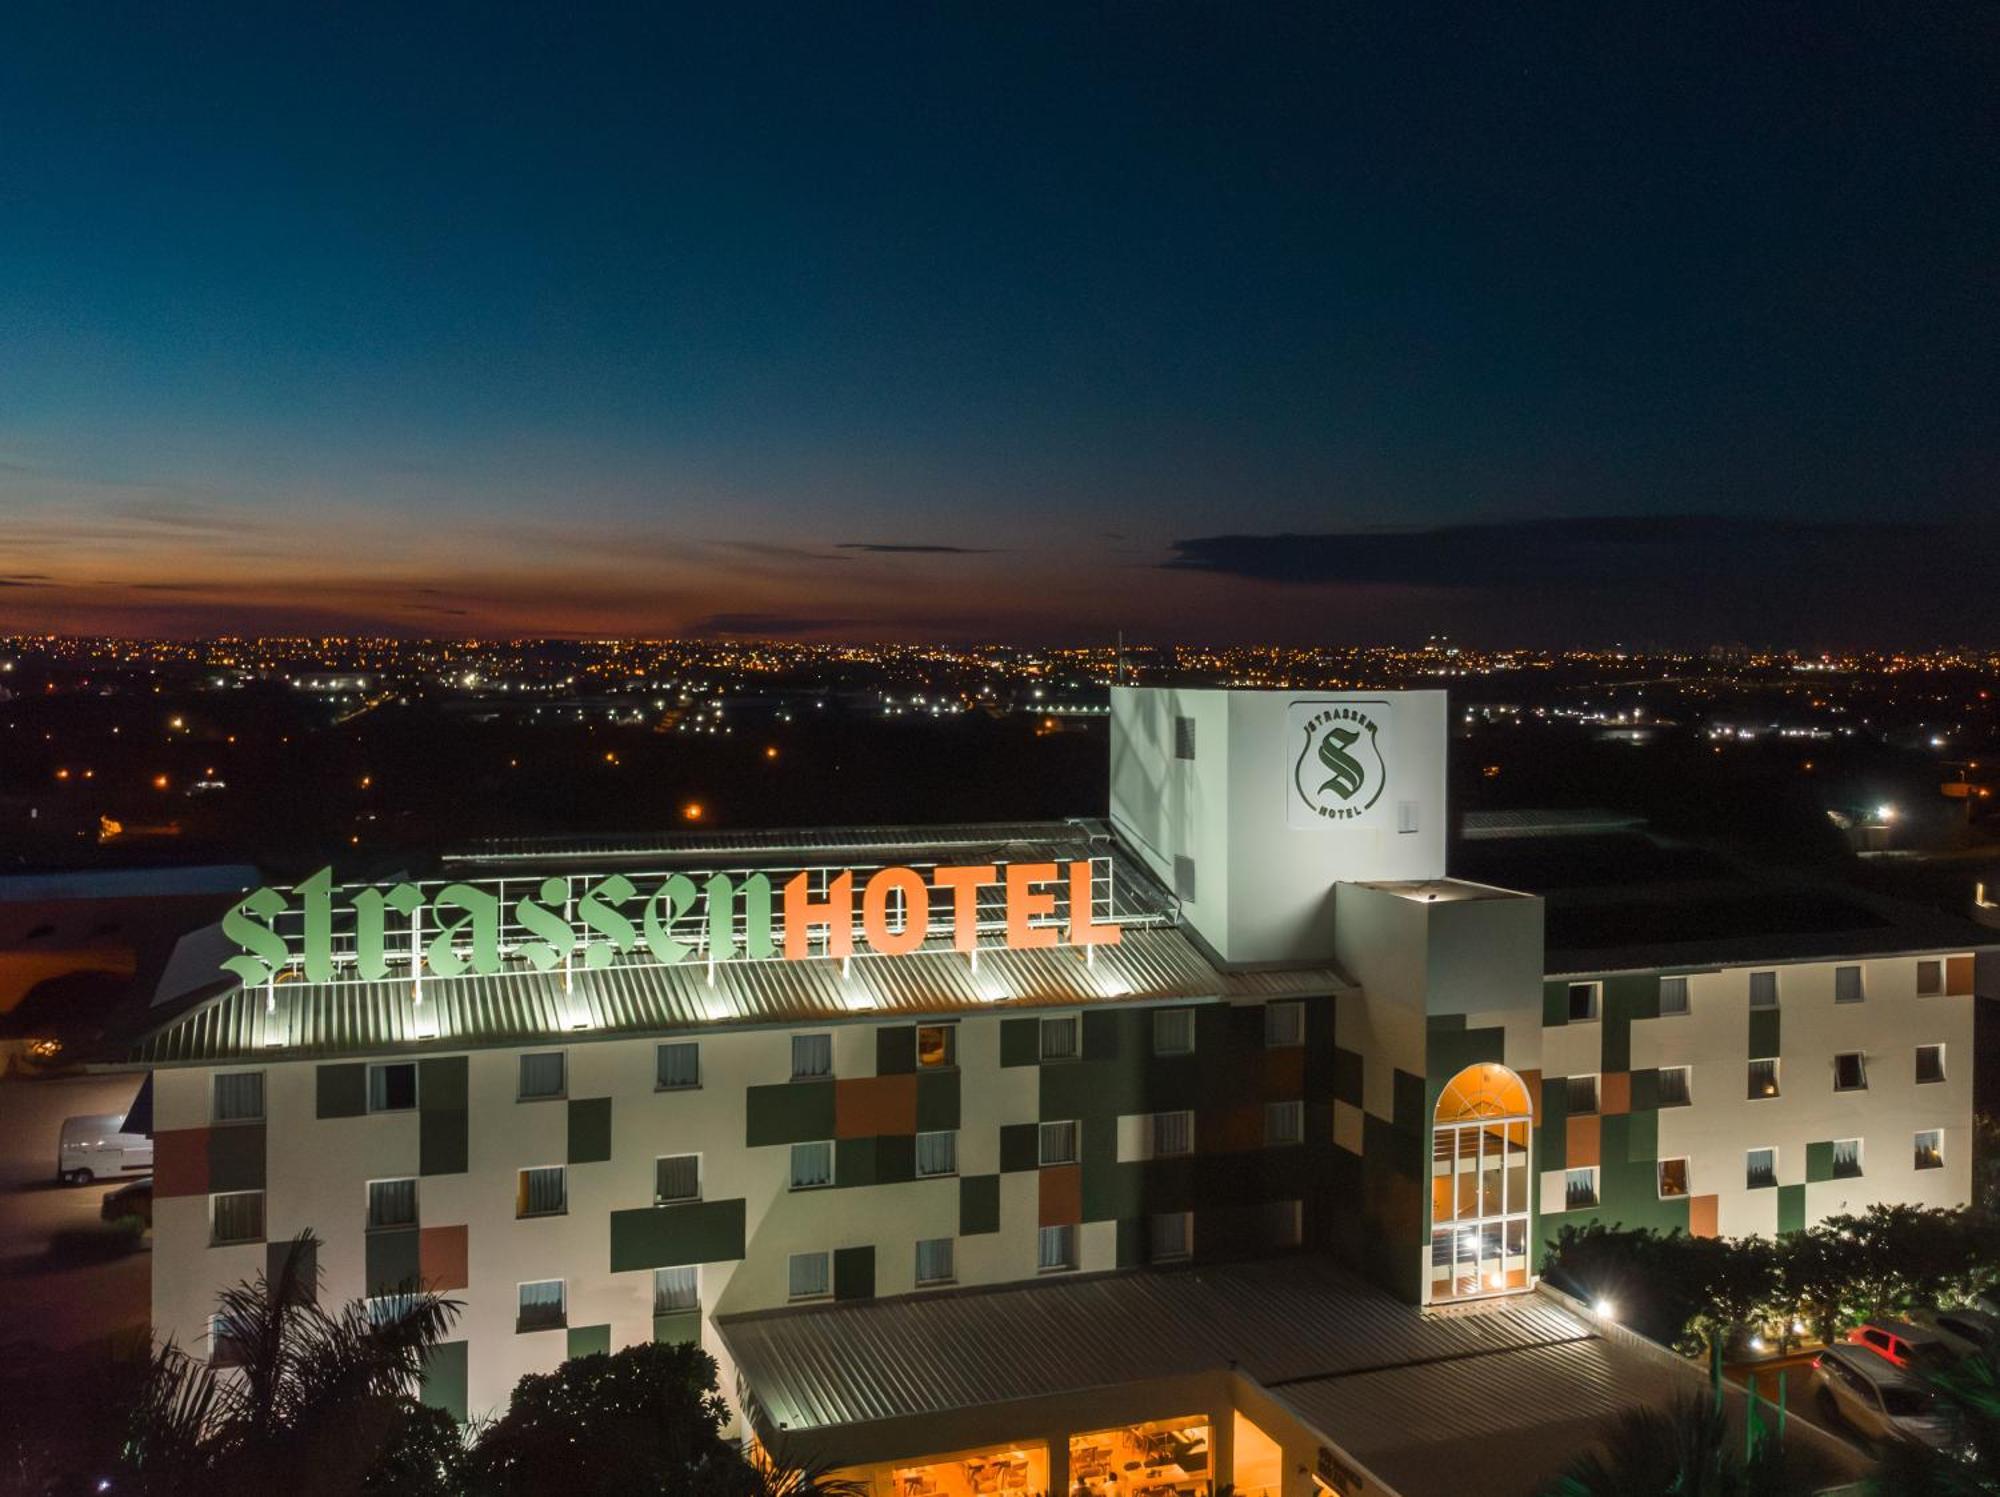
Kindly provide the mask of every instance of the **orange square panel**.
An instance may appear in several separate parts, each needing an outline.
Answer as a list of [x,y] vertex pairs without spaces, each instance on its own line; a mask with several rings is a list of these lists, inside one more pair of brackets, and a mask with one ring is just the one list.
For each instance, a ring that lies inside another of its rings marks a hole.
[[1599,1117],[1594,1115],[1569,1117],[1566,1121],[1565,1162],[1567,1167],[1576,1168],[1601,1165],[1601,1133]]
[[872,1077],[839,1079],[835,1084],[835,1134],[841,1139],[916,1133],[916,1077],[913,1073]]
[[1718,1221],[1718,1196],[1712,1195],[1692,1196],[1689,1201],[1690,1216],[1689,1231],[1690,1236],[1713,1238],[1719,1236]]

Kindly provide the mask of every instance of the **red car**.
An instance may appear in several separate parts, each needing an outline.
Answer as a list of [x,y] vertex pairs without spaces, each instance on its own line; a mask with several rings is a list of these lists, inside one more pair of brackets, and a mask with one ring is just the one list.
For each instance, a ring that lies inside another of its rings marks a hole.
[[1935,1332],[1906,1322],[1885,1320],[1860,1324],[1847,1332],[1846,1341],[1874,1352],[1899,1368],[1921,1373],[1940,1371],[1953,1365],[1958,1359],[1952,1346]]

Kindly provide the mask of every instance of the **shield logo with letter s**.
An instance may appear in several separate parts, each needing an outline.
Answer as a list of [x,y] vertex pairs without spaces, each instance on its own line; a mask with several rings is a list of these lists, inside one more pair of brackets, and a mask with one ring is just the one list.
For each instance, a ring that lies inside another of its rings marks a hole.
[[1389,704],[1378,700],[1346,699],[1291,703],[1288,709],[1288,753],[1291,757],[1287,823],[1297,827],[1320,827],[1364,821],[1382,802],[1388,779],[1388,759],[1384,743],[1389,725]]

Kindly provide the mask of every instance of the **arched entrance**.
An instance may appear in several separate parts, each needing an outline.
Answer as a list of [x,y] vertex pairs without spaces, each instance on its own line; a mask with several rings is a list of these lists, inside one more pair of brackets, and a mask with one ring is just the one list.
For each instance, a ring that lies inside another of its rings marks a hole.
[[1494,1062],[1468,1066],[1446,1083],[1436,1106],[1433,1127],[1429,1300],[1433,1303],[1524,1289],[1529,1285],[1528,1231],[1532,1182],[1532,1103],[1527,1087],[1516,1073]]

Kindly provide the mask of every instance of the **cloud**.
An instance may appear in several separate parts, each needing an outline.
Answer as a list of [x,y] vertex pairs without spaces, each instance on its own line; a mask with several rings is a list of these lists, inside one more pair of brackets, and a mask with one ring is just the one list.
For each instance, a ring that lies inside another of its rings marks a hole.
[[0,586],[21,588],[32,587],[40,587],[52,585],[53,579],[47,574],[32,573],[0,574]]
[[448,616],[463,617],[468,615],[468,610],[463,608],[428,604],[406,603],[401,606],[406,611]]
[[729,541],[716,543],[724,548],[772,559],[851,563],[853,558],[810,548],[778,543],[747,541]]
[[988,548],[972,548],[948,545],[881,543],[838,543],[838,549],[877,554],[932,554],[973,555],[992,554]]

